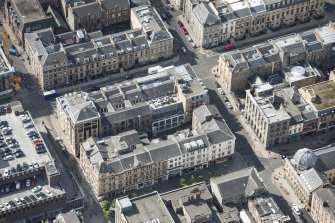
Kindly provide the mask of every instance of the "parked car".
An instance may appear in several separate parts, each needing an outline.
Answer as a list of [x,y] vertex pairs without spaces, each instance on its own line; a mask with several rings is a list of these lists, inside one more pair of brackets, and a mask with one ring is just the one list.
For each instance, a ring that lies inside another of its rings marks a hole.
[[9,174],[9,170],[7,169],[4,170],[4,175],[2,176],[8,176]]
[[167,20],[168,18],[166,14],[167,13],[162,13],[161,16],[163,20]]
[[231,44],[224,45],[224,51],[228,51],[234,49],[235,49],[236,46],[235,45],[230,43]]
[[26,187],[30,187],[31,186],[30,179],[27,179],[26,182]]
[[36,148],[36,152],[39,154],[46,152],[46,150],[43,146],[43,148]]
[[193,47],[191,48],[196,48],[196,46],[194,42],[190,42],[190,45]]
[[222,88],[220,87],[217,88],[217,89],[220,94],[220,95],[224,95],[224,92]]
[[297,214],[299,217],[301,215],[301,211],[300,210],[297,206],[296,204],[292,204],[292,209],[296,215]]
[[22,167],[23,170],[27,170],[29,167],[27,163],[25,162],[23,162]]
[[186,38],[188,42],[191,42],[192,40],[192,38],[188,35],[186,35]]
[[182,26],[183,27],[180,27],[181,32],[185,35],[188,35],[189,34],[186,28]]
[[9,156],[6,156],[2,159],[5,161],[13,160],[15,158],[11,155],[7,155]]
[[168,18],[172,18],[173,17],[171,13],[167,11],[166,10],[166,15]]
[[34,124],[31,122],[26,124],[25,123],[24,128],[26,128],[26,129],[34,127]]
[[24,155],[23,151],[19,151],[14,154],[16,158],[22,157]]
[[5,121],[0,121],[0,125],[8,125],[8,121],[4,120]]
[[37,186],[33,188],[32,191],[32,192],[36,193],[42,189],[42,187],[41,186]]
[[35,160],[33,163],[33,168],[38,168],[39,166],[39,165]]
[[186,48],[184,47],[181,48],[181,49],[184,54],[188,53],[187,52]]
[[54,195],[48,190],[43,191],[45,192],[45,194],[51,197]]
[[184,27],[183,23],[182,22],[178,20],[177,22],[180,27]]
[[233,108],[230,102],[226,102],[227,107],[230,109],[232,109]]

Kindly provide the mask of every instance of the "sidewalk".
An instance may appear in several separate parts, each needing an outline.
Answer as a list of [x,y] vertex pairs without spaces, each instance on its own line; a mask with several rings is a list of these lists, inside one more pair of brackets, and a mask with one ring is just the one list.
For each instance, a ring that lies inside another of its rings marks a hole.
[[[279,29],[275,31],[268,30],[267,33],[252,37],[248,36],[246,39],[242,40],[236,41],[232,38],[231,39],[234,44],[235,42],[236,48],[241,48],[249,46],[266,41],[267,40],[279,37],[279,36],[283,36],[300,32],[311,29],[316,28],[321,25],[323,25],[329,23],[329,21],[334,21],[335,18],[332,12],[325,11],[325,15],[324,18],[316,20],[312,18],[309,22],[303,23],[299,23],[293,26],[286,27]],[[185,27],[191,35],[190,34],[191,38],[193,35],[192,31],[193,29],[189,27],[189,24],[188,24],[183,16],[179,16],[178,19],[183,23]],[[223,45],[215,47],[208,49],[203,49],[204,51],[208,51],[223,52]]]
[[278,189],[286,201],[290,204],[296,204],[300,209],[305,208],[305,204],[304,204],[300,201],[298,197],[295,193],[292,188],[289,184],[285,178],[284,171],[284,166],[282,166],[274,170],[271,177],[272,182]]

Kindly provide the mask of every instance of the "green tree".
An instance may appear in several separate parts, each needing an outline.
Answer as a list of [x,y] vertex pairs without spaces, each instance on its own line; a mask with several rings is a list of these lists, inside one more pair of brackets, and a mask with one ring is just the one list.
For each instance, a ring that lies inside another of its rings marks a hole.
[[180,181],[180,185],[183,187],[187,186],[185,178],[181,178]]
[[211,171],[209,171],[208,174],[209,178],[212,178],[213,175]]
[[102,202],[101,206],[104,211],[108,211],[110,207],[110,202],[107,200],[106,200]]
[[199,181],[204,181],[204,177],[201,175],[199,175],[198,178]]
[[104,217],[108,219],[113,217],[113,212],[109,210],[107,211],[103,210],[105,211],[103,211]]
[[117,199],[113,199],[111,202],[110,207],[115,208],[116,200]]
[[190,184],[192,184],[196,183],[196,181],[194,175],[192,175],[190,179]]
[[133,192],[131,196],[133,198],[138,196],[136,192]]

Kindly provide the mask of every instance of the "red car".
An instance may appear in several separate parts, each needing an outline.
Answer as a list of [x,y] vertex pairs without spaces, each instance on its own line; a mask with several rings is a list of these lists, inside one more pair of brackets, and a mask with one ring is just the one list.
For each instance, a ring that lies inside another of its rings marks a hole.
[[37,142],[34,142],[36,146],[39,146],[44,144],[40,141],[35,141]]
[[226,44],[228,45],[224,45],[224,51],[228,51],[234,49],[235,49],[236,46],[233,44]]
[[184,35],[188,35],[189,34],[186,28],[184,27],[180,27],[180,28]]

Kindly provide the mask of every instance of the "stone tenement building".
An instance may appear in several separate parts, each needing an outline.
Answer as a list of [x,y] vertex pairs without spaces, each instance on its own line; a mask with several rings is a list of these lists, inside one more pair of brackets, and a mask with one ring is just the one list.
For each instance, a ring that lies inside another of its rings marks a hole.
[[328,146],[313,151],[309,149],[305,148],[298,150],[292,159],[288,158],[284,159],[285,167],[285,176],[295,193],[301,201],[303,203],[306,205],[311,206],[313,200],[312,198],[314,193],[320,189],[335,182],[335,167],[334,163],[335,153],[335,146]]
[[95,91],[90,93],[83,92],[75,93],[71,93],[56,99],[57,105],[57,112],[60,123],[70,141],[72,148],[75,152],[76,156],[79,156],[79,143],[83,142],[90,137],[101,137],[114,135],[134,129],[140,133],[138,134],[147,133],[154,137],[164,131],[175,128],[191,121],[193,110],[201,105],[209,103],[208,91],[197,77],[190,65],[183,66],[162,68],[158,73],[135,79],[103,87],[99,91]]
[[320,222],[335,223],[335,191],[334,187],[325,187],[327,188],[322,188],[313,194],[311,208],[311,215],[314,221],[316,222]]
[[[244,93],[245,89],[253,87],[249,84],[250,78],[258,76],[270,83],[275,79],[282,78],[287,85],[301,87],[315,83],[318,70],[313,67],[314,65],[327,70],[333,66],[334,52],[333,48],[335,43],[335,27],[333,23],[329,23],[328,25],[312,30],[275,39],[241,50],[237,50],[221,54],[219,58],[218,70],[219,82],[230,92],[237,94]],[[305,69],[302,73],[300,68],[296,68],[292,70],[296,65]]]
[[88,31],[96,31],[115,24],[124,22],[129,21],[130,17],[130,4],[129,0],[61,0],[61,6],[64,18],[66,18],[68,24],[71,30],[84,29]]
[[122,68],[129,69],[138,64],[142,65],[169,58],[173,56],[173,37],[166,27],[156,10],[150,6],[142,6],[131,9],[131,30],[110,35],[103,36],[101,31],[87,34],[84,30],[79,30],[66,33],[55,36],[50,29],[46,29],[26,35],[25,49],[31,64],[36,73],[37,78],[42,89],[49,90],[57,87],[75,83],[78,81],[118,72]]
[[52,17],[46,15],[43,9],[38,0],[5,0],[4,9],[4,18],[6,22],[11,29],[13,33],[17,38],[20,45],[24,43],[25,33],[30,33],[41,29],[48,28],[53,26],[53,22]]
[[194,0],[185,0],[184,3],[180,0],[176,0],[178,5],[184,5],[184,16],[192,29],[189,30],[191,37],[197,45],[206,48],[215,47],[232,37],[236,39],[243,39],[248,35],[252,36],[264,33],[269,29],[275,30],[283,26],[291,26],[298,22],[305,22],[309,21],[311,17],[316,18],[322,17],[324,13],[324,0],[255,0],[216,0],[212,1],[202,0],[198,1]]
[[0,100],[13,97],[14,96],[14,92],[13,79],[15,71],[14,67],[12,67],[8,61],[6,56],[2,49],[0,49]]
[[335,96],[335,80],[330,80],[311,85],[306,86],[299,89],[295,87],[286,87],[281,88],[281,84],[271,85],[268,82],[264,83],[259,80],[260,84],[254,84],[252,90],[246,90],[245,111],[244,115],[247,121],[251,126],[254,131],[265,148],[276,144],[303,139],[307,135],[313,135],[333,130],[335,127],[335,104],[333,99]]
[[208,105],[203,105],[196,109],[193,114],[198,122],[195,126],[199,126],[199,128],[180,131],[167,137],[167,139],[153,139],[151,142],[144,134],[139,135],[137,131],[133,130],[127,131],[104,139],[90,138],[83,143],[80,148],[80,165],[87,179],[90,183],[94,191],[97,196],[105,196],[109,195],[113,196],[116,194],[138,189],[190,172],[209,167],[217,163],[226,161],[234,153],[235,143],[235,137],[221,116],[218,115],[218,111],[213,115],[209,112]]

